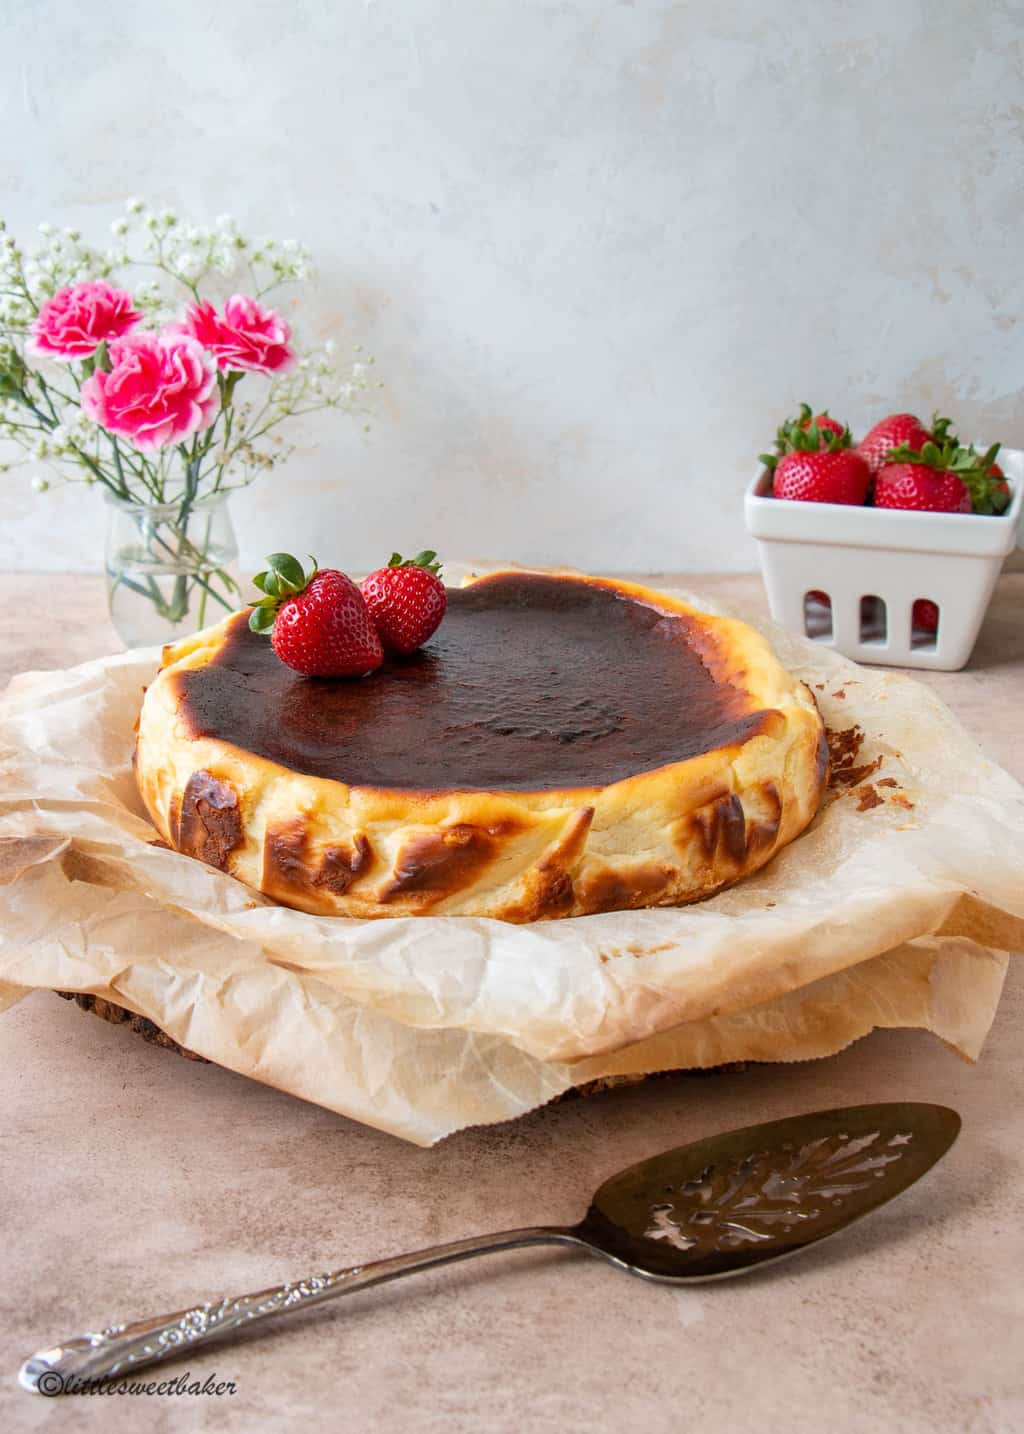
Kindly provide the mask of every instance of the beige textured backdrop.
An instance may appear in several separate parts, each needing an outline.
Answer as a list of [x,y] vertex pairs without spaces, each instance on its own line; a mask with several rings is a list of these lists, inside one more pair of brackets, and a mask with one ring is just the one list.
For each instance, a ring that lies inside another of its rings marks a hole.
[[[954,8],[918,0],[692,0],[679,4],[458,0],[239,0],[141,3],[111,13],[96,0],[0,0],[0,79],[5,97],[4,211],[24,235],[45,217],[101,237],[126,196],[135,192],[206,222],[226,210],[246,226],[308,241],[321,270],[311,316],[319,331],[368,344],[388,385],[368,440],[338,420],[308,428],[292,465],[236,503],[245,567],[282,544],[352,568],[421,545],[606,569],[743,569],[755,562],[739,516],[740,490],[778,415],[805,395],[858,425],[890,407],[952,410],[966,432],[1024,444],[1021,223],[1024,207],[1024,6],[1014,0],[959,0]],[[6,567],[97,569],[104,521],[95,493],[32,493],[24,473],[0,478],[0,560]]]

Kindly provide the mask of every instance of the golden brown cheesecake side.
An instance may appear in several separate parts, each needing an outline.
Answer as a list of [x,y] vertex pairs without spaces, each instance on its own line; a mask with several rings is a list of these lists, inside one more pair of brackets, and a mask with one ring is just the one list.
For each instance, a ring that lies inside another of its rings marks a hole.
[[698,900],[756,870],[803,830],[818,809],[828,771],[823,727],[812,695],[780,666],[764,639],[746,624],[701,613],[674,598],[622,581],[518,571],[490,574],[450,594],[448,615],[433,639],[414,658],[390,661],[371,677],[336,681],[303,678],[280,664],[266,639],[250,632],[244,612],[165,650],[161,672],[146,694],[139,722],[135,770],[146,808],[169,845],[229,872],[278,902],[316,913],[342,916],[475,915],[520,922]]

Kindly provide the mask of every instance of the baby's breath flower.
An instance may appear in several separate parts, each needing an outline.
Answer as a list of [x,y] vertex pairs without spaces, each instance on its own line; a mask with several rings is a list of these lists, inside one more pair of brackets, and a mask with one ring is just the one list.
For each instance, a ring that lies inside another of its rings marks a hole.
[[170,229],[176,226],[178,222],[177,216],[171,209],[163,209],[159,215],[159,219],[163,227]]
[[47,222],[41,222],[38,226],[38,230],[39,234],[45,237],[48,237],[54,233],[54,229],[53,225]]
[[111,232],[116,236],[122,236],[128,233],[128,222],[123,219],[116,219],[111,225]]
[[37,476],[31,480],[31,485],[34,490],[39,493],[44,493],[51,487],[50,482],[45,478]]
[[133,215],[137,215],[142,213],[144,209],[144,203],[140,198],[133,197],[126,200],[126,212]]

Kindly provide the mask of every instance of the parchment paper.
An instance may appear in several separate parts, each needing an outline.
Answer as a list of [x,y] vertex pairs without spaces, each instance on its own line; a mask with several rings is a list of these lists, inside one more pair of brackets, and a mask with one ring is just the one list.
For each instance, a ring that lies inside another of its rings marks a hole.
[[[968,1059],[977,1058],[995,1012],[1010,951],[1024,949],[1024,790],[989,761],[944,705],[925,688],[892,670],[868,670],[770,624],[759,624],[785,665],[810,684],[833,735],[838,780],[812,827],[758,875],[707,901],[685,908],[608,914],[522,926],[475,918],[427,917],[365,921],[316,917],[277,906],[232,878],[158,845],[135,790],[130,763],[134,723],[144,687],[157,670],[159,650],[133,651],[60,672],[19,676],[0,702],[0,1010],[37,987],[92,992],[148,1017],[183,1045],[232,1069],[425,1146],[464,1126],[514,1117],[587,1080],[742,1060],[789,1061],[829,1055],[876,1027],[928,1028]],[[714,612],[722,609],[691,592],[682,596]]]

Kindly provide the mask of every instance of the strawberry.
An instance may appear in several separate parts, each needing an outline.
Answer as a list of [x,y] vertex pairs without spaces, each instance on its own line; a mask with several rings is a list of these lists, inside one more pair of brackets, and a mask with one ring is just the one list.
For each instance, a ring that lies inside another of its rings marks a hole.
[[833,433],[840,437],[846,431],[846,427],[830,416],[826,410],[812,418],[801,420],[800,426],[804,431],[808,431],[812,425],[816,426],[820,434]]
[[926,599],[918,599],[913,603],[912,612],[912,628],[922,631],[932,633],[937,632],[939,619],[939,609],[933,601]]
[[820,431],[816,420],[812,420],[805,429],[800,421],[789,421],[778,430],[775,455],[762,454],[760,459],[773,474],[772,493],[778,499],[860,505],[865,502],[870,476],[867,466],[851,448],[849,429]]
[[790,429],[794,426],[808,434],[813,425],[823,441],[827,433],[832,433],[841,438],[846,430],[845,426],[830,416],[826,409],[815,416],[810,405],[801,402],[799,418],[795,420],[787,420],[783,427],[784,431]]
[[773,496],[782,499],[852,505],[862,505],[866,497],[870,476],[866,465],[852,449],[834,449],[816,452],[795,451],[783,457],[775,469],[773,481]]
[[400,655],[410,654],[425,643],[438,627],[445,613],[447,600],[445,587],[439,576],[441,566],[434,551],[425,550],[412,559],[405,560],[397,553],[393,553],[388,565],[372,572],[362,583],[361,591],[385,649]]
[[954,437],[946,437],[941,445],[929,440],[918,453],[905,445],[890,451],[888,460],[879,471],[876,479],[874,501],[876,506],[924,511],[991,514],[1003,511],[1009,500],[1009,490],[1001,476],[991,472],[1000,445],[994,445],[983,455],[978,455],[973,448],[963,446]]
[[968,513],[972,511],[970,495],[965,485],[956,474],[932,468],[926,464],[908,461],[887,463],[880,469],[876,481],[874,500],[876,507],[895,509],[955,513]]
[[252,631],[269,634],[278,659],[306,676],[337,677],[365,675],[379,667],[383,660],[382,644],[359,589],[345,574],[333,569],[318,570],[315,558],[308,576],[295,558],[282,552],[268,556],[268,569],[252,579],[264,595],[253,607],[248,621]]
[[857,446],[857,450],[868,465],[873,475],[877,475],[891,450],[905,446],[918,453],[928,441],[945,441],[951,420],[934,417],[932,431],[927,430],[916,416],[908,413],[901,413],[888,416],[873,427]]

